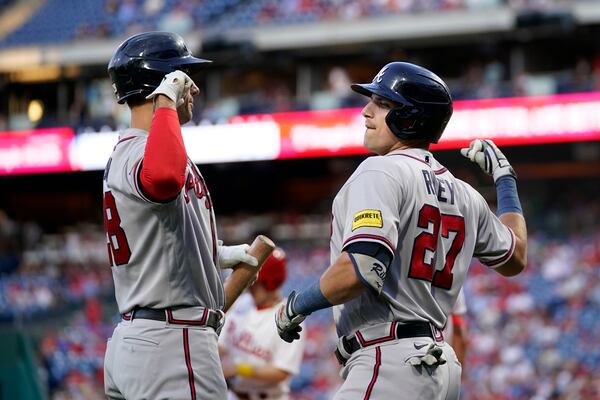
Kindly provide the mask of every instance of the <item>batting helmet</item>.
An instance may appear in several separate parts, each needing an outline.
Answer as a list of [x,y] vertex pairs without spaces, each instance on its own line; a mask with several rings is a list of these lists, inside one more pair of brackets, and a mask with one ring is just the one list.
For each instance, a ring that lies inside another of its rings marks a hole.
[[201,66],[212,61],[193,57],[180,35],[168,32],[145,32],[133,36],[124,41],[117,49],[108,65],[108,70],[118,102],[122,104],[130,97],[141,95],[146,96],[156,89],[166,74],[177,70],[181,70],[189,75],[194,74]]
[[284,251],[277,247],[262,266],[257,277],[256,284],[262,284],[267,291],[274,291],[281,287],[285,281],[287,276],[286,267],[287,262]]
[[369,84],[352,84],[351,88],[356,92],[370,97],[373,93],[399,104],[386,115],[386,122],[392,133],[400,139],[424,139],[433,143],[437,143],[451,117],[453,110],[452,99],[448,88],[441,78],[425,68],[407,62],[393,62],[384,66]]

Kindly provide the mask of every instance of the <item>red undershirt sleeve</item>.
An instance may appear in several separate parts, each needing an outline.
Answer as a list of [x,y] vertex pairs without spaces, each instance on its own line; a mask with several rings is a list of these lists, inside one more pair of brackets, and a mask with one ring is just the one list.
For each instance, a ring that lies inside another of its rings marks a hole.
[[462,315],[458,315],[452,314],[452,321],[454,325],[466,325],[466,322]]
[[176,110],[162,107],[155,111],[147,141],[139,177],[140,185],[145,196],[154,201],[164,201],[172,199],[178,195],[184,185],[187,162],[187,157]]

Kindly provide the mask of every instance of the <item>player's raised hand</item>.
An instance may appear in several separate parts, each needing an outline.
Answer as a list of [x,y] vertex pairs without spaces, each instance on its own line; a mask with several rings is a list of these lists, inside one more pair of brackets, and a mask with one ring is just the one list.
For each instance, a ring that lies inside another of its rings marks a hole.
[[160,94],[165,95],[175,103],[177,108],[184,103],[184,97],[188,91],[193,95],[198,93],[198,89],[190,77],[182,71],[178,70],[166,74],[159,86],[149,95],[145,99],[153,99]]
[[510,175],[516,177],[516,174],[507,159],[493,141],[486,139],[476,139],[470,143],[469,148],[462,148],[460,151],[462,155],[468,158],[473,162],[477,163],[483,171],[489,175],[493,176],[494,181],[503,176]]
[[295,340],[300,338],[300,332],[303,328],[299,325],[305,320],[306,316],[296,313],[293,307],[296,297],[296,292],[292,291],[289,296],[286,303],[281,305],[275,313],[275,320],[279,336],[285,341],[289,343],[293,342]]
[[244,244],[231,246],[226,246],[222,245],[222,241],[219,240],[217,248],[218,259],[220,268],[225,269],[230,268],[242,262],[254,267],[258,266],[258,260],[247,252],[250,247],[248,244]]

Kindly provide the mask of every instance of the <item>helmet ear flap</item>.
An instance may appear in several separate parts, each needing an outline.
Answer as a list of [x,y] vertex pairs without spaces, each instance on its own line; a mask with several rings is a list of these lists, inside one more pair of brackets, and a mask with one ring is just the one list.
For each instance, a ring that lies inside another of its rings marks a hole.
[[400,139],[410,139],[418,124],[420,113],[418,109],[411,107],[402,107],[398,108],[395,108],[389,111],[385,119],[387,125],[392,133]]

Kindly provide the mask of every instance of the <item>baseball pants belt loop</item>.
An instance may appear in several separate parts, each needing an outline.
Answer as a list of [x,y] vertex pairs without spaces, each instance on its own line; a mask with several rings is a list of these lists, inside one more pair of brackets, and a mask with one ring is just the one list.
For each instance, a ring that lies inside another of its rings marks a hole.
[[353,351],[351,347],[352,347],[348,342],[347,336],[343,336],[339,338],[337,347],[334,353],[338,361],[341,365],[345,365],[346,362],[350,357]]
[[[167,313],[172,309],[156,309],[141,307],[133,309],[133,311],[122,315],[122,318],[127,321],[132,321],[135,319],[147,319],[159,321],[168,321]],[[223,320],[223,313],[218,310],[214,310],[208,309],[206,318],[204,321],[184,320],[181,321],[177,320],[178,323],[184,325],[186,324],[195,325],[207,326],[212,328],[216,331],[220,330]]]
[[443,341],[443,336],[441,331],[428,322],[420,321],[415,321],[406,323],[392,322],[394,330],[393,336],[367,340],[361,339],[360,341],[357,337],[363,337],[359,329],[354,336],[342,336],[338,342],[338,345],[335,351],[335,355],[339,363],[344,366],[352,354],[361,348],[367,347],[376,344],[380,344],[392,340],[416,337],[429,337],[437,341]]

